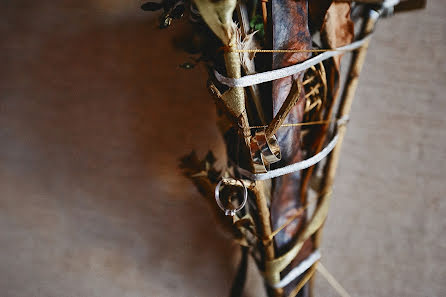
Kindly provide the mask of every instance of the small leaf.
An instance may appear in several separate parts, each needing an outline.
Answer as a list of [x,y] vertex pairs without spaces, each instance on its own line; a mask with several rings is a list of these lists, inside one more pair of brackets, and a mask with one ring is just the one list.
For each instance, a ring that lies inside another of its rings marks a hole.
[[256,15],[250,22],[250,26],[252,30],[258,31],[258,36],[262,39],[264,35],[264,29],[263,20],[262,16],[258,15]]
[[145,11],[155,11],[159,10],[163,7],[161,3],[151,2],[147,2],[141,6],[141,9]]
[[173,17],[171,18],[177,19],[181,18],[183,16],[185,9],[184,5],[180,5],[182,4],[178,5],[174,8],[172,10],[170,14]]

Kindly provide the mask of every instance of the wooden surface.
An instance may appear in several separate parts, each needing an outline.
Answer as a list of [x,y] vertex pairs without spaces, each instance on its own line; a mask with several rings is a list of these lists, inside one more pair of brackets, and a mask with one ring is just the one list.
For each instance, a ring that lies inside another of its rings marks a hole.
[[[237,248],[217,229],[205,203],[177,168],[178,158],[196,148],[202,155],[210,148],[223,155],[222,142],[217,133],[213,103],[205,88],[204,69],[184,70],[177,66],[187,60],[187,55],[173,50],[169,41],[176,32],[156,30],[154,21],[138,10],[139,3],[124,1],[92,1],[80,3],[67,0],[33,2],[17,0],[2,4],[0,18],[0,295],[5,297],[142,296],[226,296],[235,270]],[[445,296],[446,207],[444,202],[446,166],[446,65],[446,8],[440,1],[430,1],[425,11],[400,15],[381,21],[370,46],[344,144],[329,217],[324,234],[322,249],[324,264],[353,296]],[[245,296],[262,296],[261,283],[251,264],[248,285],[251,292]],[[322,278],[318,276],[316,296],[337,296]]]

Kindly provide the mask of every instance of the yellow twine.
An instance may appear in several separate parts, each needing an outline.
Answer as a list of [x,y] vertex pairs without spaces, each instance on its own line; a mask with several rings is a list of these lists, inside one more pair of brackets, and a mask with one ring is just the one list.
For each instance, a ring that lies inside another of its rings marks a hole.
[[[296,127],[301,126],[316,125],[325,124],[337,121],[337,119],[332,119],[330,120],[325,120],[306,122],[297,123],[287,124],[283,124],[279,127]],[[262,125],[258,126],[251,126],[247,128],[249,129],[259,129],[266,128],[269,126],[265,125]]]

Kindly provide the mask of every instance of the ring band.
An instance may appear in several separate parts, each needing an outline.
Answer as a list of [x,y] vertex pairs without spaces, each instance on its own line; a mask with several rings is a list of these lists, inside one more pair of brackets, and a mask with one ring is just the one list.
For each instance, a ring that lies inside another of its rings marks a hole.
[[217,204],[225,213],[225,215],[228,215],[233,216],[244,207],[247,201],[248,193],[247,188],[244,184],[242,180],[237,179],[235,180],[240,181],[240,182],[243,188],[243,200],[242,202],[237,208],[233,209],[229,209],[225,208],[221,202],[220,197],[220,189],[221,185],[226,181],[223,179],[219,181],[220,182],[216,185],[215,192],[215,199],[217,203]]

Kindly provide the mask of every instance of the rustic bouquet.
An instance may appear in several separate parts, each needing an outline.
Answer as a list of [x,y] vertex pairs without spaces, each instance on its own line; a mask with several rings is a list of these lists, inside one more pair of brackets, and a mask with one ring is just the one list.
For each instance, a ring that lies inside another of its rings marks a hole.
[[[378,17],[398,11],[423,7],[424,1],[395,1],[365,0],[359,1],[301,0],[165,0],[161,3],[148,2],[141,7],[148,11],[163,10],[160,20],[160,28],[168,27],[172,21],[185,15],[189,18],[190,34],[180,43],[186,50],[200,55],[198,60],[207,64],[209,71],[208,88],[217,105],[218,125],[226,144],[227,159],[225,168],[216,168],[216,160],[211,151],[202,161],[194,152],[181,159],[181,169],[211,204],[221,225],[229,231],[242,248],[242,260],[230,295],[234,297],[241,296],[246,272],[247,255],[252,255],[264,279],[268,296],[309,296],[314,272],[320,271],[341,295],[348,296],[344,289],[335,281],[320,263],[321,231],[328,212],[332,186],[353,98],[371,35]],[[348,73],[341,89],[341,58],[347,52],[352,52]],[[193,68],[194,64],[186,63],[182,67]]]

